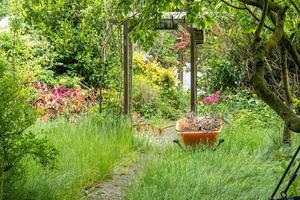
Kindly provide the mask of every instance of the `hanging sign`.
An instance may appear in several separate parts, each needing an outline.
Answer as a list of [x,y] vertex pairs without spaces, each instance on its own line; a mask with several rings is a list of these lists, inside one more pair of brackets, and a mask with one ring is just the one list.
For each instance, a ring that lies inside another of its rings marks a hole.
[[205,34],[204,29],[199,30],[194,28],[195,40],[196,44],[203,44],[205,41]]
[[156,28],[156,29],[163,30],[171,30],[178,29],[178,23],[176,22],[172,19],[163,19],[163,21],[162,19],[160,23]]

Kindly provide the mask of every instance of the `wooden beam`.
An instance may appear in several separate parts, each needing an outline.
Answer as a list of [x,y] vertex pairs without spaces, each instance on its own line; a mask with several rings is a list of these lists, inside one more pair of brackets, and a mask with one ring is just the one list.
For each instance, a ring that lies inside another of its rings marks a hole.
[[196,110],[197,92],[197,74],[196,57],[196,50],[195,33],[193,28],[191,28],[190,31],[190,58],[191,76],[191,112],[193,112],[196,114]]
[[129,65],[129,39],[128,34],[129,36],[128,23],[126,22],[124,22],[123,27],[123,62],[124,80],[124,93],[123,112],[126,116],[127,115],[130,113],[130,89],[130,81],[129,70],[130,72]]
[[[161,21],[171,20],[176,23],[186,23],[186,12],[163,12],[161,17]],[[109,22],[112,24],[116,24],[123,23],[131,19],[139,19],[143,16],[142,15],[141,13],[137,13],[133,12],[129,14],[128,14],[125,20],[126,21],[120,21],[114,17],[109,19]]]

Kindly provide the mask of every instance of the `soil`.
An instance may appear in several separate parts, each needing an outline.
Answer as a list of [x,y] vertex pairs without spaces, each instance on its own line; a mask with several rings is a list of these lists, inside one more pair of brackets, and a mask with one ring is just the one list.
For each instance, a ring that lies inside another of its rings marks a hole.
[[[83,189],[84,196],[86,196],[88,200],[123,200],[125,195],[124,196],[124,192],[126,188],[132,181],[136,180],[143,171],[144,167],[144,163],[148,160],[153,158],[153,153],[140,153],[137,159],[133,163],[126,165],[116,167],[111,178],[103,182],[97,184],[97,183],[93,185]],[[178,138],[175,127],[170,127],[165,129],[161,134],[155,134],[151,135],[149,139],[151,144],[156,147],[160,148],[164,148],[169,145],[174,145],[173,140]]]

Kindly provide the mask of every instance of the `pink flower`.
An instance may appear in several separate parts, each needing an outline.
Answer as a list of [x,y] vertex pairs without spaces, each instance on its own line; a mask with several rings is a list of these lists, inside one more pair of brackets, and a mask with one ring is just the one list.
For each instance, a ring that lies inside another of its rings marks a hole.
[[216,91],[216,92],[209,96],[202,99],[202,103],[207,104],[213,104],[217,103],[220,97],[220,91]]
[[37,89],[43,89],[43,86],[41,82],[38,81],[34,83],[34,87]]

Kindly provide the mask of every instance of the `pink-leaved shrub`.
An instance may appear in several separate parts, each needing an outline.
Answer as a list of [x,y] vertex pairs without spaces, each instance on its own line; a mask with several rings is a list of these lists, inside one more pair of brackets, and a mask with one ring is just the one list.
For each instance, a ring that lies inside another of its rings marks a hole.
[[95,103],[96,97],[93,91],[88,91],[86,92],[80,89],[74,88],[67,88],[63,86],[51,87],[45,84],[39,83],[41,82],[36,82],[33,87],[37,90],[38,96],[37,100],[32,104],[39,112],[43,117],[52,117],[57,116],[63,114],[77,114],[88,109]]

